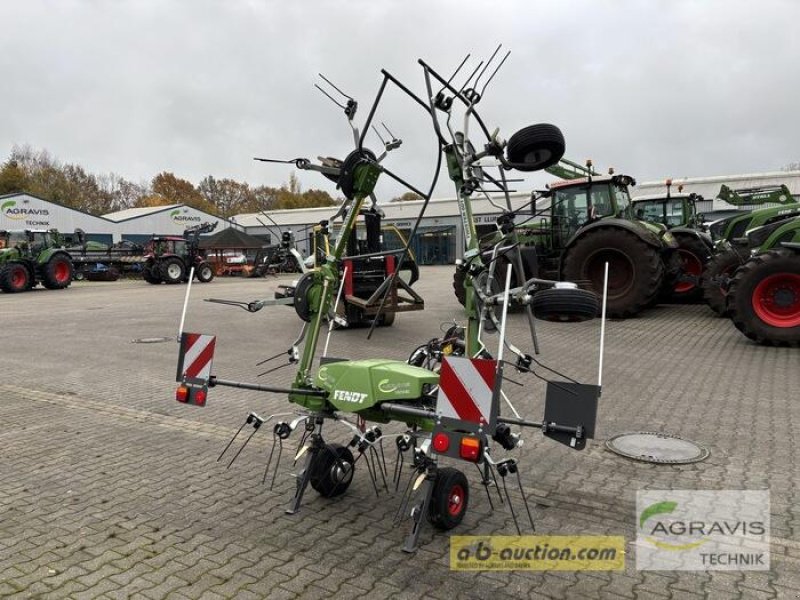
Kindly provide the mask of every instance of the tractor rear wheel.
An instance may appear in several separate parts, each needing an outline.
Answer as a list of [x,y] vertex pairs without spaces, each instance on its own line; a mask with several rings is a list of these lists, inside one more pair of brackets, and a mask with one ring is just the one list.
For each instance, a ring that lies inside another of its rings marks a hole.
[[206,282],[210,282],[214,277],[214,272],[209,263],[203,261],[198,264],[195,270],[196,276],[199,282],[205,283]]
[[355,461],[350,449],[339,444],[332,443],[326,445],[320,450],[310,466],[310,485],[322,496],[328,498],[343,494],[348,488],[353,478]]
[[563,275],[566,280],[589,280],[597,295],[602,295],[605,263],[609,264],[607,311],[609,317],[616,318],[632,317],[648,306],[661,290],[664,273],[664,265],[657,249],[641,240],[637,235],[624,229],[607,227],[587,232],[568,250],[563,261]]
[[27,268],[21,263],[16,263],[12,262],[4,266],[0,272],[0,288],[7,293],[16,293],[26,291],[32,287],[30,284],[32,278]]
[[675,234],[679,247],[676,252],[681,265],[680,273],[670,292],[670,300],[689,303],[693,303],[702,300],[703,294],[703,289],[701,285],[701,278],[711,258],[711,252],[707,245],[700,239],[691,235],[683,234]]
[[162,280],[168,284],[176,284],[182,282],[185,276],[185,266],[182,260],[176,257],[171,257],[164,260],[160,265],[159,271]]
[[736,273],[731,282],[727,299],[729,312],[735,326],[747,337],[761,344],[780,346],[800,346],[800,254],[787,250],[780,249],[767,252],[751,258]]
[[589,290],[564,288],[552,288],[539,291],[533,297],[532,307],[534,314],[537,318],[550,321],[569,322],[578,322],[592,319],[598,315],[600,307],[597,295]]
[[727,316],[727,304],[726,300],[729,284],[735,272],[745,261],[735,249],[730,249],[714,256],[706,267],[702,278],[701,285],[703,292],[703,296],[709,306],[719,317]]
[[63,289],[69,286],[74,276],[74,268],[71,261],[66,257],[62,255],[56,255],[45,264],[43,272],[43,285],[49,289]]
[[468,508],[469,494],[469,485],[466,477],[460,470],[449,467],[438,469],[431,498],[427,517],[430,523],[435,527],[442,530],[448,530],[452,529],[461,523]]

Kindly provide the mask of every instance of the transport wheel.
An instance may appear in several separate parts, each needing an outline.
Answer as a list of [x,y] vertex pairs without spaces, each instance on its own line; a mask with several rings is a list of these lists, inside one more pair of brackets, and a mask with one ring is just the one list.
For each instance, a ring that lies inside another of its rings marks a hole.
[[0,272],[0,288],[7,293],[17,293],[30,289],[30,282],[31,278],[28,270],[22,263],[8,263]]
[[704,298],[708,305],[719,317],[727,316],[727,304],[726,300],[729,284],[736,270],[743,264],[744,260],[736,250],[730,249],[714,256],[706,267],[701,282]]
[[602,295],[605,263],[609,262],[609,273],[607,307],[608,316],[615,318],[625,318],[635,316],[651,303],[661,290],[665,267],[657,249],[642,241],[638,236],[623,229],[602,228],[587,232],[568,250],[563,262],[563,275],[566,280],[589,280],[597,295]]
[[787,250],[773,250],[752,258],[737,271],[731,282],[727,299],[729,312],[734,325],[747,337],[761,344],[781,346],[800,346],[800,254]]
[[204,262],[199,263],[196,269],[196,276],[199,282],[205,283],[206,282],[210,282],[214,277],[214,273],[212,268],[207,262],[203,261]]
[[321,449],[310,466],[310,485],[322,496],[328,498],[343,494],[347,489],[352,481],[354,472],[354,459],[350,449],[339,444],[331,443]]
[[395,321],[396,316],[396,312],[382,312],[379,318],[379,325],[386,327],[392,326]]
[[160,276],[163,281],[168,284],[176,284],[182,282],[185,276],[185,267],[182,261],[177,256],[165,259],[160,266]]
[[515,169],[522,171],[537,171],[558,163],[565,151],[565,143],[563,135],[559,128],[550,124],[536,124],[524,128],[513,134],[508,141],[506,152],[508,160]]
[[71,261],[66,256],[60,255],[56,255],[47,262],[44,268],[43,277],[43,285],[49,289],[63,289],[69,286],[74,276],[74,268]]
[[539,291],[534,295],[532,305],[534,314],[537,318],[550,321],[577,322],[589,320],[599,315],[600,303],[596,294],[588,290],[564,288],[552,288]]
[[453,282],[452,284],[456,298],[461,305],[465,307],[466,301],[466,292],[464,285],[466,274],[464,270],[457,268],[453,276]]
[[690,303],[701,301],[703,297],[703,289],[701,285],[701,278],[711,258],[711,254],[709,248],[702,240],[690,235],[675,234],[678,243],[677,256],[681,265],[681,272],[678,280],[673,285],[669,300]]
[[452,529],[461,523],[468,508],[469,492],[469,485],[466,477],[460,470],[449,467],[438,469],[437,476],[434,485],[427,517],[430,523],[435,527],[442,530],[448,530]]

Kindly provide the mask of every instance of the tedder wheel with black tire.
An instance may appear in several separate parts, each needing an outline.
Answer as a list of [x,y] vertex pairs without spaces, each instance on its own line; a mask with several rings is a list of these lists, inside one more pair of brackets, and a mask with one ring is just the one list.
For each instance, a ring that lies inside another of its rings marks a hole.
[[63,289],[69,286],[74,276],[74,268],[72,262],[68,257],[61,255],[56,255],[49,260],[45,265],[43,271],[43,285],[48,289]]
[[761,344],[780,346],[800,346],[800,254],[787,249],[771,250],[771,251],[752,257],[735,274],[730,284],[727,301],[730,316],[735,326],[747,337]]
[[607,307],[608,316],[615,318],[633,317],[648,306],[661,290],[664,273],[664,265],[657,249],[643,241],[635,234],[624,229],[604,227],[587,232],[567,251],[563,264],[563,275],[566,280],[589,280],[597,293],[602,294],[605,264],[609,264]]
[[310,467],[310,485],[322,496],[328,498],[341,495],[347,490],[353,478],[355,461],[350,449],[339,444],[329,443],[319,450]]
[[708,305],[718,316],[723,317],[727,315],[727,297],[729,284],[735,272],[745,261],[735,249],[730,249],[714,256],[707,265],[701,281],[703,296]]
[[[505,256],[501,256],[496,259],[496,264],[493,275],[495,284],[497,284],[492,286],[499,291],[505,287],[505,276],[507,267],[513,263]],[[453,287],[456,298],[463,307],[466,302],[466,292],[464,286],[466,275],[464,269],[456,269],[453,278]],[[512,273],[510,286],[513,288],[517,286],[517,270],[512,268]],[[513,312],[518,308],[514,306],[509,308]]]
[[203,261],[204,262],[199,263],[195,270],[196,276],[199,282],[205,283],[211,281],[214,277],[214,273],[212,268],[207,262]]
[[450,467],[446,467],[438,470],[435,480],[427,516],[430,523],[435,527],[442,530],[449,530],[461,524],[468,507],[469,495],[469,486],[467,478],[460,470]]
[[566,288],[552,288],[538,291],[533,297],[532,306],[534,314],[537,318],[550,321],[569,322],[578,322],[592,319],[598,315],[600,308],[597,295],[589,290]]
[[507,159],[515,169],[522,171],[537,171],[558,163],[565,151],[565,143],[563,135],[559,128],[553,125],[544,123],[527,126],[516,132],[509,138],[506,150]]
[[156,285],[162,282],[161,278],[158,276],[157,271],[154,264],[148,264],[144,266],[142,271],[143,279],[148,283]]
[[185,266],[182,260],[176,257],[172,257],[164,260],[160,266],[160,276],[163,281],[168,284],[176,284],[182,282],[185,276]]
[[31,275],[27,268],[21,263],[12,263],[8,264],[0,270],[0,288],[7,293],[16,293],[26,291],[30,288]]
[[701,285],[701,278],[711,258],[711,252],[708,246],[700,239],[695,236],[677,233],[675,237],[679,247],[676,252],[681,268],[678,280],[674,282],[670,295],[670,300],[688,303],[695,303],[703,299],[703,289]]
[[466,301],[466,291],[464,287],[466,276],[465,271],[457,267],[453,277],[453,287],[456,298],[461,305],[465,307]]

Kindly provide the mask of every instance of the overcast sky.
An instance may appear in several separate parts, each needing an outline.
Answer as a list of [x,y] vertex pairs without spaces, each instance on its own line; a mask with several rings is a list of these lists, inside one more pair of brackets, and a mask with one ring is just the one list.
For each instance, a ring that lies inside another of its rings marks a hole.
[[[645,182],[666,177],[707,176],[777,170],[800,157],[800,2],[794,0],[646,1],[577,1],[365,0],[197,1],[3,0],[0,4],[0,80],[4,83],[0,98],[0,152],[5,160],[15,143],[45,149],[64,162],[78,163],[94,174],[113,172],[140,182],[166,169],[197,184],[207,174],[274,186],[287,181],[292,167],[253,162],[252,157],[345,156],[354,145],[343,113],[313,88],[319,71],[360,102],[356,123],[363,123],[385,68],[421,95],[424,81],[416,60],[421,57],[445,73],[454,69],[466,54],[487,58],[499,42],[512,53],[479,105],[484,120],[506,138],[525,125],[546,121],[560,126],[566,138],[568,157],[581,161],[590,156],[601,169],[611,165]],[[430,124],[418,107],[392,93],[378,116],[405,143],[385,164],[421,187],[428,187],[435,146]],[[299,173],[302,185],[336,192],[333,185],[314,173]],[[453,195],[443,180],[436,195]],[[384,183],[384,195],[404,191]],[[542,182],[534,176],[520,188]]]

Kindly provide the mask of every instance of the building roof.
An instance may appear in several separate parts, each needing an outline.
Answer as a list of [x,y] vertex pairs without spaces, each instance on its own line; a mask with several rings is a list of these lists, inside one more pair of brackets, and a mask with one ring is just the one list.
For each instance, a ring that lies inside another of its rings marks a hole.
[[119,222],[134,218],[145,216],[176,208],[183,207],[183,204],[172,204],[170,205],[165,205],[150,207],[131,208],[106,214],[102,217],[115,222]]
[[220,231],[213,235],[200,240],[200,247],[207,249],[238,249],[261,248],[266,245],[264,241],[260,239],[238,230],[231,227]]
[[[672,178],[672,191],[677,192],[679,184],[683,186],[682,194],[687,194],[693,192],[701,195],[707,200],[711,200],[717,197],[722,183],[734,189],[741,188],[749,188],[785,184],[794,196],[800,196],[800,171],[779,171],[762,173],[690,178]],[[631,189],[631,195],[636,199],[646,196],[657,194],[666,195],[666,189],[665,180],[643,182]]]

